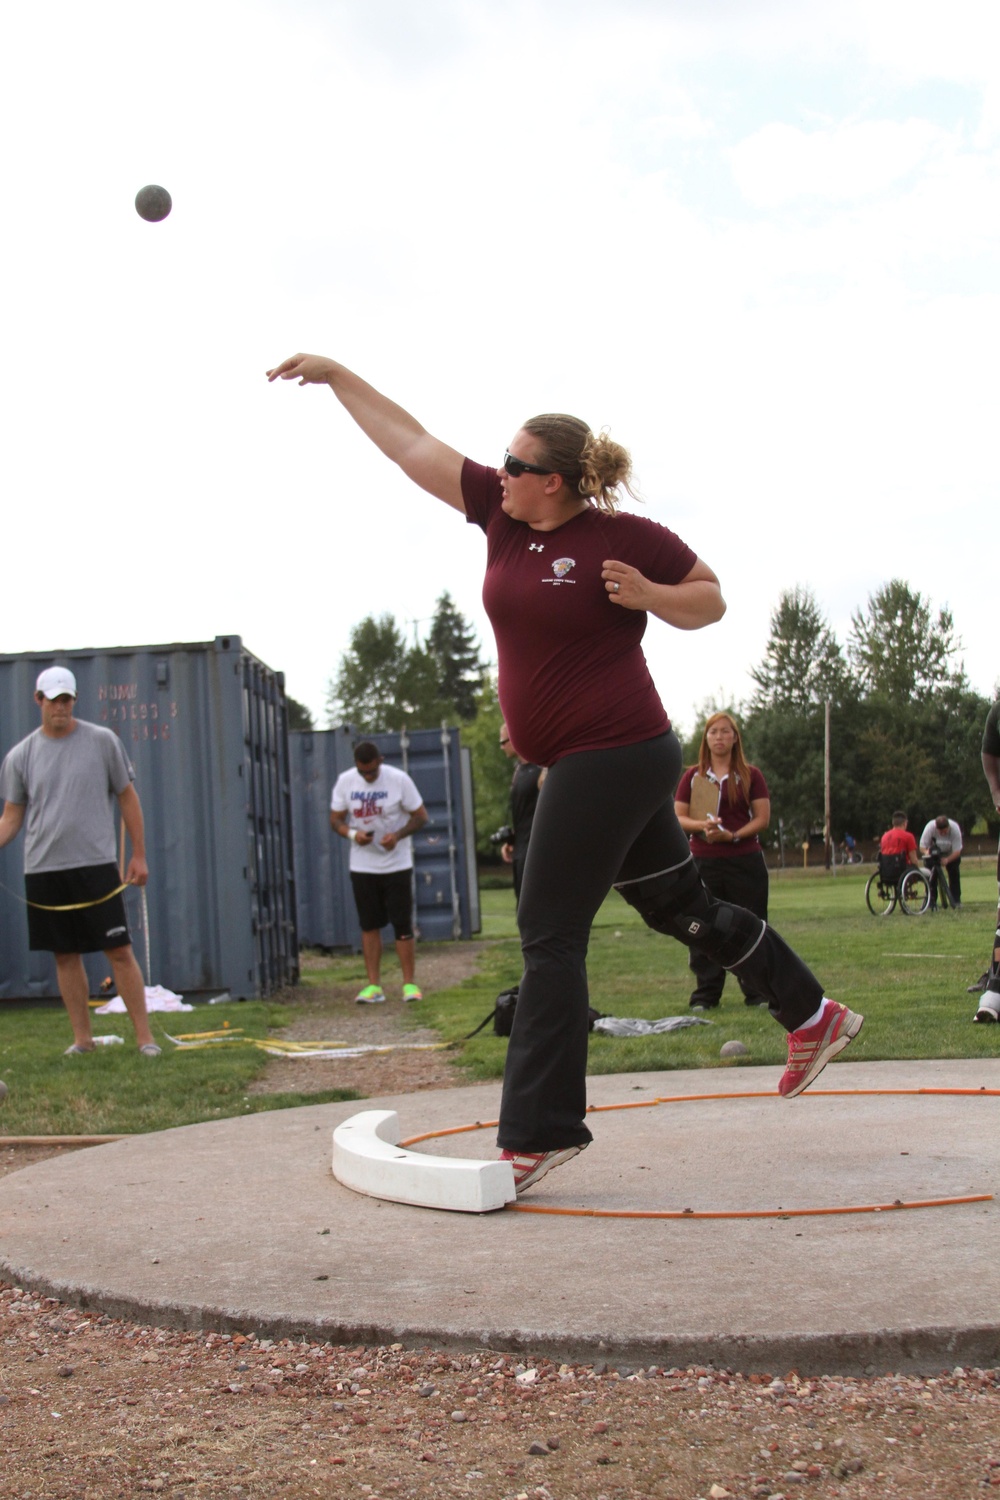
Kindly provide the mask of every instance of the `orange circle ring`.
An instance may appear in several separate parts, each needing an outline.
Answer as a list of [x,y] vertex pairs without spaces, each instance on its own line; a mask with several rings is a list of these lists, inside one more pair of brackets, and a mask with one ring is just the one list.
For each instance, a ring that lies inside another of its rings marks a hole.
[[[716,1220],[725,1219],[761,1219],[891,1212],[909,1209],[931,1208],[992,1201],[994,1195],[987,1193],[922,1200],[895,1200],[891,1203],[773,1210],[622,1210],[583,1208],[560,1208],[514,1202],[504,1205],[508,1211],[590,1218]],[[648,1100],[588,1106],[587,1113],[654,1107],[665,1104],[756,1098],[777,1098],[769,1090],[665,1096]],[[844,1090],[813,1090],[807,1097],[866,1096],[951,1096],[1000,1097],[1000,1089],[944,1088]],[[499,1121],[490,1120],[425,1132],[400,1142],[404,1150],[424,1141],[495,1127]]]

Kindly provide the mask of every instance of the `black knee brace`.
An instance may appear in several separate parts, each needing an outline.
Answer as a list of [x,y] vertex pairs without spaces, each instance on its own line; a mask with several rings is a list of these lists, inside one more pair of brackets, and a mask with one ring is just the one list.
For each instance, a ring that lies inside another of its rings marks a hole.
[[625,900],[637,910],[646,924],[655,930],[677,939],[686,945],[704,950],[724,968],[734,968],[747,958],[760,941],[764,928],[762,920],[742,908],[718,901],[705,889],[692,859],[677,869],[615,886]]

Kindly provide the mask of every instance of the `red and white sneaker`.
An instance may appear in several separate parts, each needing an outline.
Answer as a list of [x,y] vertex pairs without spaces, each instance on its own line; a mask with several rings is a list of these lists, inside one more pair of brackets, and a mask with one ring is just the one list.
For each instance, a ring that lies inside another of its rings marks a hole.
[[788,1063],[778,1085],[779,1095],[788,1098],[801,1094],[820,1073],[829,1061],[847,1046],[860,1031],[864,1018],[836,1002],[824,997],[822,1013],[819,1020],[813,1025],[790,1033],[788,1039]]
[[502,1151],[499,1160],[511,1162],[513,1168],[515,1191],[518,1196],[537,1183],[547,1172],[577,1155],[585,1148],[581,1145],[540,1153]]

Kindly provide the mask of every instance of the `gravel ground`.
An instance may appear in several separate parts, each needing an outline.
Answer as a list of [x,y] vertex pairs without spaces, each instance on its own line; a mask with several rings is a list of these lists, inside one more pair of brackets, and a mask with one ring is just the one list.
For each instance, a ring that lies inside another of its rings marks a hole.
[[6,1285],[0,1288],[0,1439],[4,1448],[2,1493],[11,1500],[87,1500],[160,1493],[174,1497],[412,1497],[532,1497],[536,1500],[681,1500],[779,1496],[962,1500],[1000,1484],[997,1371],[954,1371],[936,1378],[804,1379],[787,1372],[779,1378],[703,1370],[636,1370],[556,1365],[539,1358],[384,1348],[338,1347],[149,1328],[82,1314]]
[[[847,1497],[853,1500],[959,1500],[1000,1487],[1000,1370],[927,1371],[927,1377],[807,1378],[806,1371],[744,1376],[732,1371],[557,1365],[540,1352],[513,1357],[486,1350],[458,1355],[427,1348],[330,1346],[144,1327],[83,1313],[0,1282],[0,1492],[5,1500],[100,1500],[162,1493],[174,1500],[327,1496],[377,1500],[470,1496],[485,1500],[740,1500]],[[444,1053],[388,1052],[334,1064],[274,1059],[262,1086],[280,1090],[346,1086],[374,1096],[462,1082]],[[316,1013],[295,1029],[308,1039],[322,1016],[344,1040],[419,1040],[400,1029],[401,1006],[353,1007],[353,996],[333,991],[316,993]],[[475,945],[458,945],[421,963],[423,984],[454,982],[476,962]],[[57,1153],[51,1148],[0,1146],[0,1175]]]

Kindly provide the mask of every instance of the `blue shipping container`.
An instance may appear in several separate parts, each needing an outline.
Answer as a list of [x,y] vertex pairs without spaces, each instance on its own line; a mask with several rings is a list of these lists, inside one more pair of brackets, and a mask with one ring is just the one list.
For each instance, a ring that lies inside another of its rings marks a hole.
[[[387,762],[406,771],[414,780],[430,817],[428,823],[413,839],[416,928],[421,941],[468,938],[480,929],[479,891],[475,857],[475,833],[470,761],[456,728],[368,734]],[[326,731],[296,731],[289,735],[299,936],[302,946],[361,949],[361,939],[349,877],[349,847],[329,829],[331,787],[342,772],[353,767],[353,745],[361,736],[349,725]]]

